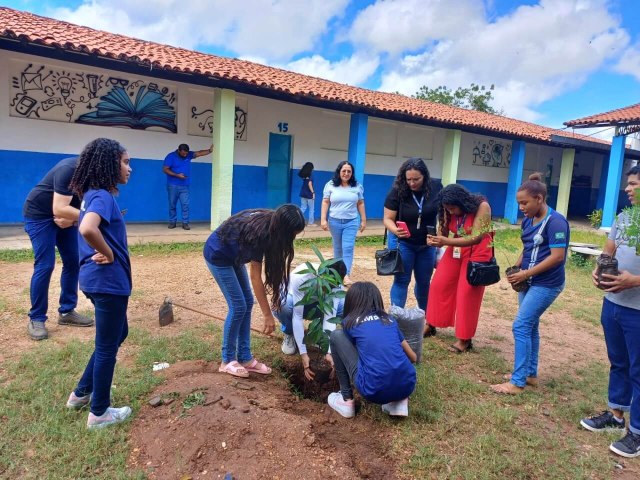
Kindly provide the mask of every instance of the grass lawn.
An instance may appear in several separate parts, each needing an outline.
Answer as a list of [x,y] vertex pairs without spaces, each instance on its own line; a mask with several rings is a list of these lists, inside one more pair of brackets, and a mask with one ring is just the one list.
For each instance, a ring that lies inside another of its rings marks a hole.
[[[382,414],[376,405],[365,405],[362,413],[395,433],[391,447],[397,454],[399,472],[411,478],[494,479],[523,479],[612,478],[618,459],[608,453],[608,443],[613,437],[595,435],[578,428],[578,419],[606,405],[607,364],[595,362],[578,369],[570,365],[561,366],[565,371],[542,386],[514,398],[493,395],[479,378],[494,378],[498,382],[511,365],[493,348],[481,348],[476,354],[452,355],[444,350],[455,338],[440,334],[424,350],[426,358],[418,368],[418,386],[411,399],[411,412],[408,420],[396,421]],[[126,463],[130,448],[127,439],[130,423],[103,431],[85,430],[86,413],[67,412],[61,403],[72,389],[92,347],[91,342],[73,341],[63,346],[50,345],[26,353],[17,360],[6,361],[0,374],[0,478],[103,478],[114,479],[145,478],[142,472],[127,470]],[[126,343],[130,360],[118,364],[114,379],[113,400],[115,405],[131,405],[135,412],[161,380],[151,375],[149,366],[155,361],[175,362],[192,359],[219,360],[219,352],[210,346],[220,344],[220,328],[210,325],[190,328],[173,337],[156,336],[139,329],[132,329]],[[602,295],[591,286],[589,278],[591,267],[569,261],[567,269],[567,285],[564,297],[554,305],[552,311],[572,315],[577,328],[598,323]],[[496,240],[497,256],[503,268],[516,259],[520,246],[518,229],[500,229]],[[202,249],[200,244],[134,245],[131,253],[163,256],[182,255]],[[255,338],[253,349],[258,357],[272,360],[277,357],[279,348],[276,342]],[[516,312],[512,306],[500,304],[496,296],[488,292],[484,302],[509,318]],[[0,261],[31,262],[29,252],[0,252]],[[602,244],[605,239],[594,233],[578,231],[573,240]],[[301,240],[296,247],[301,253],[310,253],[310,240]],[[380,237],[359,240],[368,246],[380,244]],[[320,245],[329,244],[329,239],[314,242]],[[578,350],[580,345],[567,345]]]

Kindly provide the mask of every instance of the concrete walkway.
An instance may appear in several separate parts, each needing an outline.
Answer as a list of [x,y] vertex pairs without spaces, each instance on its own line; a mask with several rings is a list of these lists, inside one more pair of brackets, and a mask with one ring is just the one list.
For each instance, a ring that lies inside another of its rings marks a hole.
[[[127,232],[129,245],[149,243],[170,243],[205,242],[211,232],[208,223],[191,223],[191,230],[187,231],[180,228],[180,223],[176,229],[168,229],[166,223],[132,223],[127,225]],[[31,249],[31,243],[21,224],[20,225],[0,226],[0,250]],[[324,231],[318,226],[309,226],[296,238],[317,238],[330,237],[330,232]],[[370,220],[364,233],[358,235],[383,235],[384,229],[381,220]]]

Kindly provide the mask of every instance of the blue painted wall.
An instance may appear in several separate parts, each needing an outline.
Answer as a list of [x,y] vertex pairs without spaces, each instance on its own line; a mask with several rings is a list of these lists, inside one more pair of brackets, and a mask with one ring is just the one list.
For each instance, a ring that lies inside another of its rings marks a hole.
[[[74,154],[14,151],[0,150],[0,165],[4,174],[0,182],[0,224],[22,223],[22,205],[29,191],[57,161]],[[125,219],[130,222],[163,222],[167,220],[167,205],[166,178],[162,171],[162,161],[134,158],[131,162],[133,173],[128,185],[122,186],[118,201],[121,208],[129,210]],[[267,182],[267,167],[238,165],[234,167],[233,204],[233,213],[249,208],[260,208],[267,204],[266,186]],[[192,163],[191,205],[191,221],[210,221],[211,165],[202,163]],[[384,201],[395,176],[366,174],[365,179],[365,201],[368,219],[382,219]],[[487,197],[492,207],[494,217],[504,216],[504,201],[507,187],[506,183],[500,183],[460,180],[459,182],[473,192],[481,193]],[[599,189],[573,186],[569,206],[570,215],[585,216],[595,209]],[[323,186],[333,177],[333,171],[314,171],[313,176],[316,194],[315,207],[316,222],[320,219]],[[298,168],[291,171],[290,201],[298,205],[301,180],[298,176]],[[629,204],[622,190],[618,203],[618,210]],[[552,187],[549,197],[556,198],[557,192]]]

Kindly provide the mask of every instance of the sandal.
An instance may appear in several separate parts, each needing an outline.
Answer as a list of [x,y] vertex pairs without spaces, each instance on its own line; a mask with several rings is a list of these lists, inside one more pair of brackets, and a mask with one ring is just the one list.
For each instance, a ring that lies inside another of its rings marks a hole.
[[462,349],[458,347],[457,347],[455,343],[449,346],[448,349],[449,351],[457,354],[461,354],[469,351],[473,349],[473,344],[470,340],[466,348]]
[[423,338],[431,337],[436,335],[437,331],[436,327],[433,326],[429,324],[427,324],[427,328],[424,330],[423,334]]
[[244,378],[249,378],[249,373],[247,369],[234,360],[230,362],[225,365],[222,362],[218,370],[221,373],[227,373],[233,376]]
[[272,371],[272,369],[264,364],[258,361],[258,360],[254,358],[249,364],[242,365],[247,370],[245,371],[266,375],[270,374]]

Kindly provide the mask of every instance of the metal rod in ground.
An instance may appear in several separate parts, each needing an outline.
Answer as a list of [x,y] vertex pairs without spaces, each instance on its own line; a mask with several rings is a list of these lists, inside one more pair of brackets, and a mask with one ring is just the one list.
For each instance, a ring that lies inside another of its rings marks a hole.
[[[220,321],[225,323],[225,319],[217,316],[213,314],[191,307],[176,302],[171,299],[165,299],[165,302],[169,303],[178,307],[186,309],[209,317]],[[260,330],[254,327],[250,327],[250,330],[265,336],[272,337],[266,334]]]

